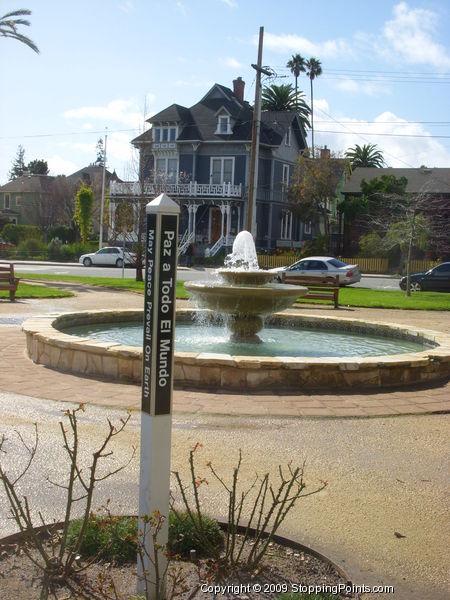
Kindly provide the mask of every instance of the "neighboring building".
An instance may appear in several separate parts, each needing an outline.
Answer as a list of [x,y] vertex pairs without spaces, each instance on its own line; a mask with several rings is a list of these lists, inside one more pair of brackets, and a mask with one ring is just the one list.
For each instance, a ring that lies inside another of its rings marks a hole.
[[[447,217],[450,209],[450,168],[430,168],[426,167],[414,168],[376,168],[360,167],[355,169],[341,190],[342,195],[346,198],[354,196],[361,196],[361,184],[363,180],[368,182],[373,179],[385,176],[393,176],[398,179],[404,176],[407,180],[406,193],[417,194],[422,193],[441,201]],[[345,224],[344,233],[345,246],[348,250],[353,251],[357,250],[360,234],[367,232],[362,230],[361,224]]]
[[48,198],[51,192],[51,188],[55,177],[47,175],[30,175],[32,174],[19,177],[0,187],[0,216],[11,223],[25,225],[39,225],[38,219],[39,209],[40,205]]
[[[221,247],[230,245],[238,231],[245,228],[247,207],[253,110],[244,99],[244,83],[240,77],[233,81],[234,90],[216,83],[198,103],[189,108],[174,104],[149,119],[152,128],[133,140],[132,144],[140,150],[141,170],[144,175],[145,198],[149,201],[163,190],[181,204],[180,236],[217,250]],[[291,212],[288,202],[287,191],[296,159],[307,147],[296,111],[284,112],[262,112],[256,202],[256,246],[267,248],[301,246],[303,237],[302,225]],[[140,194],[140,186],[137,182],[118,183],[112,182],[110,188],[110,207],[113,212],[116,203],[131,200]]]

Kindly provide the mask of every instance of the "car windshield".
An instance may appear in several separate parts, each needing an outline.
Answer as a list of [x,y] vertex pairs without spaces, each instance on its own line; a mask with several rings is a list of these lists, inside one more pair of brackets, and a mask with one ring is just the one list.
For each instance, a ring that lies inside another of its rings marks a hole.
[[348,266],[347,265],[347,263],[341,261],[335,258],[334,258],[327,261],[328,263],[337,268],[344,267]]

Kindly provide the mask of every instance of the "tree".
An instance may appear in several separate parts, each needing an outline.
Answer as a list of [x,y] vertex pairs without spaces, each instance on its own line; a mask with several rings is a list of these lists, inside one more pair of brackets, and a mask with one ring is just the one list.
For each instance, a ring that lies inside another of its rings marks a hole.
[[375,144],[365,144],[361,147],[357,143],[354,147],[350,148],[346,151],[345,156],[350,160],[352,169],[359,167],[371,167],[380,168],[384,166],[385,164],[384,158],[382,153]]
[[294,176],[295,183],[290,186],[288,196],[293,209],[303,221],[309,221],[322,226],[327,249],[330,245],[330,241],[332,210],[332,203],[335,198],[338,185],[345,171],[346,160],[324,155],[317,159],[311,159],[307,152],[298,159]]
[[92,215],[94,199],[94,195],[92,191],[92,188],[82,184],[79,189],[75,197],[75,209],[74,220],[79,224],[81,238],[83,243],[87,243],[92,225]]
[[30,10],[26,9],[20,9],[18,10],[7,13],[0,18],[0,37],[6,37],[15,39],[26,45],[39,54],[39,50],[35,43],[28,37],[18,32],[18,25],[30,26],[30,21],[17,17],[28,16],[32,14]]
[[96,147],[97,157],[94,164],[97,166],[102,166],[103,168],[105,161],[105,152],[104,143],[102,137],[98,139]]
[[293,55],[291,59],[288,61],[286,66],[290,69],[295,78],[295,93],[296,101],[298,101],[298,78],[301,72],[305,72],[305,59],[301,55],[297,53],[297,54]]
[[46,160],[40,159],[34,159],[28,163],[27,167],[27,171],[31,174],[40,175],[48,175],[49,171],[48,164]]
[[310,94],[311,116],[311,121],[312,143],[311,147],[312,149],[312,156],[314,159],[314,136],[313,113],[313,80],[318,77],[322,74],[322,69],[321,62],[317,59],[313,57],[306,61],[307,75],[310,80]]
[[9,173],[9,180],[14,180],[22,176],[27,170],[25,163],[25,149],[19,144],[17,151],[16,156],[13,160],[11,169]]
[[273,111],[288,111],[295,110],[296,106],[296,97],[295,92],[291,84],[285,84],[279,85],[272,84],[272,85],[264,87],[262,93],[262,101],[261,106],[262,110]]

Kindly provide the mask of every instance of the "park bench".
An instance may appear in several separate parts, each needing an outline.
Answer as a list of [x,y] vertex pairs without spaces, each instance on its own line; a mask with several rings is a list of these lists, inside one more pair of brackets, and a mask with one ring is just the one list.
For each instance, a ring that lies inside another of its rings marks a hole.
[[302,298],[309,299],[329,300],[333,302],[335,310],[339,307],[338,303],[339,285],[339,276],[329,277],[323,279],[316,277],[298,276],[286,278],[284,273],[282,273],[282,282],[285,283],[304,286],[308,288],[308,293]]
[[0,290],[9,290],[9,295],[10,301],[15,301],[15,295],[20,279],[14,276],[14,266],[12,263],[0,262]]

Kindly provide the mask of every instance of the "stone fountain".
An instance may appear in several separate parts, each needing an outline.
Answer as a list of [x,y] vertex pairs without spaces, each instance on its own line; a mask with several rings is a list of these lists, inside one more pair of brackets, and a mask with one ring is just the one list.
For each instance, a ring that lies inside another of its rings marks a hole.
[[299,297],[307,294],[307,289],[296,285],[284,285],[270,282],[273,277],[273,273],[259,269],[255,247],[252,235],[247,231],[242,231],[236,236],[231,254],[225,258],[224,268],[217,270],[218,281],[185,282],[185,289],[190,292],[199,307],[210,309],[215,315],[226,315],[226,323],[231,335],[231,341],[242,342],[261,343],[258,333],[264,327],[264,317],[287,308]]

